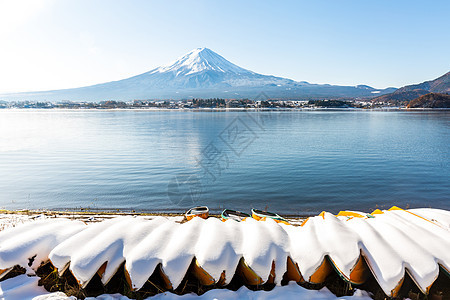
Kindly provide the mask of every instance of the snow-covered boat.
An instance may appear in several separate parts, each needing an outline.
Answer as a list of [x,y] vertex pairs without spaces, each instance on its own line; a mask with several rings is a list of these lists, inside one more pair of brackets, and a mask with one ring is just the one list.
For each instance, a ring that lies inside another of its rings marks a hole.
[[185,216],[188,221],[195,217],[199,217],[205,219],[207,219],[209,215],[209,208],[206,206],[199,206],[189,209],[185,214]]
[[[236,269],[236,270],[235,274],[241,279],[244,284],[252,286],[256,285],[260,285],[264,283],[263,279],[247,264],[243,258],[242,257]],[[273,277],[273,275],[272,270],[268,278]]]
[[247,218],[251,217],[249,214],[242,212],[234,210],[229,209],[225,209],[221,214],[221,218],[223,222],[224,221],[231,219],[237,221],[243,221]]
[[450,211],[426,208],[405,210],[393,206],[390,210],[377,210],[371,213],[353,212],[343,213],[339,216],[326,212],[311,217],[300,226],[287,226],[270,221],[262,222],[250,217],[244,222],[223,222],[216,218],[195,218],[188,222],[181,223],[176,219],[161,216],[143,217],[122,216],[88,224],[74,220],[54,218],[29,222],[0,232],[0,276],[15,276],[11,270],[18,266],[36,271],[47,263],[51,263],[52,268],[41,268],[63,277],[69,275],[74,277],[81,288],[86,287],[93,278],[106,287],[111,279],[124,277],[131,290],[138,291],[150,280],[158,285],[158,292],[183,288],[183,279],[195,276],[200,286],[217,287],[226,286],[232,281],[250,286],[294,281],[309,284],[327,284],[327,277],[338,275],[341,279],[339,284],[362,285],[371,288],[364,283],[376,284],[389,297],[397,297],[413,286],[425,295],[432,293],[435,282],[437,287],[448,282],[446,276],[450,274]]
[[197,278],[200,284],[206,286],[210,286],[214,284],[216,284],[216,286],[223,286],[225,282],[225,274],[223,271],[220,277],[217,281],[203,268],[200,265],[196,259],[194,258],[190,268],[191,273]]

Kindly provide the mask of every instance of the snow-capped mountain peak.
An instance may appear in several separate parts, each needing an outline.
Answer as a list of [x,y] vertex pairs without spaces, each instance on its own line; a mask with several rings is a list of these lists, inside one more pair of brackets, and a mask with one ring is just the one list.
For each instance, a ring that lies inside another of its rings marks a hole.
[[[147,72],[129,78],[80,88],[61,90],[7,95],[1,98],[6,99],[73,100],[95,100],[166,99],[184,99],[198,97],[207,98],[211,97],[236,98],[254,98],[262,92],[273,95],[271,97],[301,99],[309,97],[349,97],[353,96],[364,97],[370,97],[375,90],[367,86],[354,87],[310,84],[306,82],[298,82],[285,78],[261,74],[239,67],[208,48],[197,48],[182,56],[172,63],[159,67]],[[380,94],[390,92],[381,90]]]
[[232,73],[238,75],[249,74],[253,74],[253,72],[240,67],[232,63],[213,51],[207,48],[196,48],[168,65],[162,66],[151,71],[150,74],[161,73],[172,73],[176,76],[189,75],[209,71],[225,73]]

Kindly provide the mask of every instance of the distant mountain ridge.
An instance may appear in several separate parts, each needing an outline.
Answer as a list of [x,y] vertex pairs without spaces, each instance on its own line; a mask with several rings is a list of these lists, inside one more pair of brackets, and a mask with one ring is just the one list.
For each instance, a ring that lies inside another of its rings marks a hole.
[[375,89],[367,85],[347,86],[342,86],[323,84],[313,84],[303,81],[298,82],[290,79],[268,75],[259,74],[235,65],[208,48],[197,48],[182,56],[172,63],[154,69],[148,72],[129,78],[85,87],[50,91],[8,94],[0,95],[0,100],[17,100],[60,101],[64,100],[83,101],[152,99],[179,99],[220,97],[240,99],[245,98],[253,99],[263,92],[272,99],[291,99],[371,97],[393,92],[395,88],[381,89]]
[[380,96],[373,99],[373,101],[390,102],[405,102],[413,100],[421,96],[431,93],[442,93],[440,94],[450,93],[450,72],[447,73],[433,80],[423,82],[418,84],[408,85],[401,88],[392,93]]
[[450,72],[447,72],[447,73],[433,80],[423,82],[418,84],[410,85],[401,88],[396,91],[396,93],[399,93],[407,91],[421,90],[425,90],[429,92],[438,93],[450,93]]

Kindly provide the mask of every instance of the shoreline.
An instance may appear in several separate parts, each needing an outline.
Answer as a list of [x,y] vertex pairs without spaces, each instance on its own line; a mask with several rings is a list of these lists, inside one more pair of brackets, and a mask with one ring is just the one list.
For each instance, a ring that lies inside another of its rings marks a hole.
[[[172,217],[184,217],[185,212],[145,212],[122,210],[118,209],[115,211],[107,209],[95,211],[91,209],[84,209],[78,210],[74,209],[62,210],[12,210],[0,209],[0,215],[21,215],[34,216],[38,215],[51,216],[84,216],[102,216],[106,217],[125,216],[134,216],[151,217],[155,216]],[[316,214],[295,215],[291,214],[283,214],[283,216],[289,219],[300,220],[315,216]],[[214,213],[210,213],[208,217],[213,217],[220,218],[220,214]]]
[[304,112],[313,111],[384,111],[382,112],[391,111],[403,111],[407,112],[412,111],[450,111],[450,108],[417,108],[395,107],[362,108],[347,108],[343,107],[337,108],[330,107],[308,108],[310,107],[302,108],[230,108],[206,108],[208,107],[200,108],[155,108],[151,107],[147,108],[134,108],[130,107],[128,108],[0,108],[0,111],[34,111],[32,112],[41,111],[86,111],[182,111],[189,112],[187,111],[198,112],[226,112],[230,111],[237,112],[245,112],[250,111],[255,112],[262,111],[266,112],[267,111],[306,111]]
[[[120,217],[131,217],[149,220],[159,217],[162,217],[177,223],[184,223],[188,221],[185,217],[184,212],[169,213],[159,212],[137,212],[119,211],[115,212],[109,211],[99,211],[73,210],[0,210],[0,232],[11,227],[15,227],[22,224],[37,220],[46,219],[68,219],[74,221],[81,221],[88,224],[96,223]],[[309,216],[290,216],[284,215],[285,219],[293,226],[300,226]],[[221,220],[221,215],[213,213],[207,217]]]

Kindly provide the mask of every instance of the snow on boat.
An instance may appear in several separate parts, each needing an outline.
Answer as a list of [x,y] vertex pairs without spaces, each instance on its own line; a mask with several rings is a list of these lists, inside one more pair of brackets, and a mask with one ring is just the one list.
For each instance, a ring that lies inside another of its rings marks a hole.
[[362,218],[366,217],[366,214],[362,212],[356,211],[341,211],[335,216],[340,217],[345,217],[350,218],[355,217]]
[[207,219],[209,215],[209,208],[206,206],[199,206],[189,209],[185,214],[185,216],[188,221],[195,217],[199,217],[205,219]]
[[239,222],[251,217],[249,214],[242,212],[234,210],[229,209],[225,209],[221,214],[221,218],[223,222],[224,221],[231,219],[232,220],[239,221]]
[[263,223],[249,217],[245,222],[223,222],[217,218],[195,218],[182,224],[163,217],[155,217],[149,220],[143,217],[119,217],[87,225],[81,222],[52,220],[32,222],[0,232],[0,267],[1,273],[17,265],[26,267],[30,258],[35,257],[32,269],[48,258],[61,275],[66,270],[71,272],[81,287],[85,287],[97,274],[103,284],[107,284],[116,273],[122,270],[132,291],[141,289],[151,276],[158,276],[164,290],[177,289],[188,274],[193,275],[202,286],[227,286],[233,277],[250,287],[266,283],[280,285],[282,280],[322,284],[334,272],[351,285],[363,284],[371,275],[387,296],[394,297],[398,294],[406,276],[410,277],[419,290],[426,295],[441,271],[449,276],[450,264],[450,212],[428,209],[404,210],[394,207],[389,210],[378,211],[360,216],[337,216],[324,212],[317,216],[311,217],[300,226],[286,225],[268,217]]
[[286,219],[282,217],[275,213],[254,209],[252,209],[251,212],[252,212],[252,216],[254,219],[263,221],[267,219],[272,219],[276,222],[279,223],[283,223],[288,225],[289,223]]
[[6,276],[16,265],[25,268],[29,268],[35,271],[44,262],[48,260],[48,255],[53,248],[71,236],[87,228],[86,224],[80,221],[73,221],[66,219],[59,218],[57,219],[46,219],[30,222],[16,227],[10,228],[0,232],[0,278]]
[[[389,210],[376,212],[373,218],[361,219],[354,218],[348,221],[348,225],[361,237],[361,241],[365,247],[362,251],[374,276],[384,291],[394,297],[398,294],[405,276],[407,272],[417,286],[424,294],[428,293],[429,289],[439,274],[439,267],[447,270],[450,262],[449,251],[450,247],[449,230],[442,228],[429,220],[414,215],[407,211],[394,207]],[[380,247],[380,243],[384,244],[384,247]],[[404,267],[399,267],[400,262]]]

